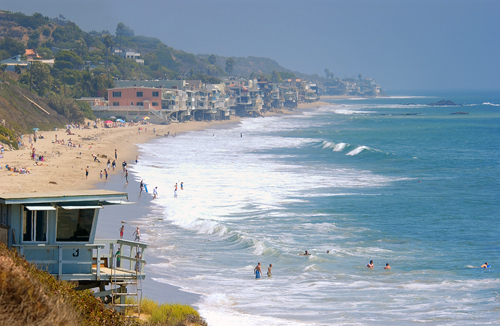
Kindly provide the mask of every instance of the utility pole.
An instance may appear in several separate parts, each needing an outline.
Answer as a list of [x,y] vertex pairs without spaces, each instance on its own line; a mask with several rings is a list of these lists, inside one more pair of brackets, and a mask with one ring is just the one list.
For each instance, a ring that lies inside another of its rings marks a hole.
[[32,89],[32,66],[33,62],[31,62],[30,65],[30,93]]

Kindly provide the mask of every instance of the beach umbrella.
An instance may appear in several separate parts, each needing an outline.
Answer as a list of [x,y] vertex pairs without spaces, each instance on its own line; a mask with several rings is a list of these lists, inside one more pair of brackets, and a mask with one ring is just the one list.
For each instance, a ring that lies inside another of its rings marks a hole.
[[40,129],[38,128],[34,128],[31,130],[37,131]]
[[116,121],[118,122],[125,123],[125,121],[121,119],[117,119]]
[[111,116],[110,119],[116,119],[116,117],[115,116]]
[[146,116],[147,117],[142,118],[145,120],[150,119],[150,118]]
[[105,124],[112,123],[114,122],[110,120],[108,120],[104,122],[107,123]]

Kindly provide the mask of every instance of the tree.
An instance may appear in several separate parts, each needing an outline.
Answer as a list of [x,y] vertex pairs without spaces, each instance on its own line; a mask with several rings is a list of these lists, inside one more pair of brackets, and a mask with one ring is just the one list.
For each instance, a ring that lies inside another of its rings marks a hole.
[[211,65],[215,65],[216,61],[216,56],[213,54],[211,54],[208,58],[208,60]]
[[362,79],[362,75],[361,72],[358,76],[358,79],[361,80]]
[[134,30],[133,30],[127,26],[122,22],[119,22],[116,29],[116,36],[132,37],[135,35]]
[[39,96],[42,96],[49,92],[53,82],[53,78],[50,74],[50,69],[48,65],[43,63],[34,61],[31,64],[30,68],[24,70],[19,79],[20,83],[28,85],[31,83],[32,88],[37,92]]
[[66,69],[78,69],[82,67],[83,66],[83,62],[81,58],[75,53],[71,51],[66,50],[62,50],[55,55],[55,59],[54,68],[61,70]]
[[273,69],[272,74],[271,80],[276,83],[278,83],[282,81],[281,75],[279,71],[274,70]]
[[330,76],[330,72],[329,69],[325,68],[324,70],[327,80]]
[[110,48],[111,48],[113,44],[113,40],[111,36],[111,35],[108,34],[103,37],[103,42],[105,45],[107,50],[106,53],[106,61],[107,77],[109,80],[109,72],[108,59]]
[[23,43],[19,42],[14,39],[9,37],[6,37],[2,39],[4,40],[0,40],[0,48],[2,51],[2,59],[8,58],[17,55],[24,55],[26,49]]
[[227,58],[225,62],[225,71],[230,74],[233,70],[234,65],[235,61],[234,58]]
[[53,54],[51,50],[49,48],[45,47],[39,47],[37,50],[37,52],[42,59],[49,59],[53,58]]

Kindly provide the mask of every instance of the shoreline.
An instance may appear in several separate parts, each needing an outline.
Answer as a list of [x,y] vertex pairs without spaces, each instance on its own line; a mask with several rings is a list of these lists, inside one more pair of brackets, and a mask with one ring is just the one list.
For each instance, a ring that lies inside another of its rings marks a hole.
[[[243,118],[233,116],[231,120],[217,121],[190,122],[166,125],[156,125],[150,124],[141,126],[145,130],[138,131],[139,126],[113,128],[83,129],[72,129],[73,135],[66,135],[65,130],[53,131],[39,131],[38,134],[45,136],[33,144],[37,151],[47,159],[35,166],[35,161],[30,159],[30,150],[26,134],[23,140],[28,147],[18,150],[6,151],[1,162],[0,176],[4,185],[0,193],[64,191],[69,190],[103,189],[127,192],[131,201],[135,201],[139,204],[110,209],[101,211],[96,233],[96,239],[118,238],[118,230],[121,223],[128,225],[124,238],[131,238],[132,228],[139,224],[138,219],[152,212],[151,206],[152,196],[148,195],[137,196],[139,187],[135,173],[131,172],[129,178],[129,185],[125,184],[121,164],[124,160],[135,165],[135,159],[139,154],[139,144],[146,143],[169,132],[171,136],[187,132],[234,125],[239,123]],[[143,284],[144,296],[159,302],[180,303],[196,307],[202,295],[184,291],[179,287],[154,280],[162,276],[148,270],[148,275]],[[284,108],[276,112],[269,112],[262,117],[293,114],[300,114],[304,111],[333,103],[319,101],[311,103],[302,103],[296,108],[292,110]],[[107,182],[104,177],[100,178],[99,171],[105,169],[108,158],[113,161],[115,148],[117,149],[116,170],[110,172]],[[54,143],[55,135],[67,141],[71,139],[82,146],[76,148]],[[12,173],[5,168],[6,163],[11,166],[30,168],[31,174]],[[146,258],[150,265],[157,262],[154,257],[148,257],[146,252]],[[89,166],[89,178],[85,179],[85,166]],[[92,154],[99,155],[100,162],[94,160]],[[103,153],[107,158],[102,158]]]

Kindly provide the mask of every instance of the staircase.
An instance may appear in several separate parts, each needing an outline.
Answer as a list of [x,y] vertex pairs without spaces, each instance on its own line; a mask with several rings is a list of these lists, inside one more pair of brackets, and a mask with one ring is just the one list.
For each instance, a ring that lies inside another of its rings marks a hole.
[[163,113],[160,111],[153,109],[149,109],[150,113],[157,117],[160,121],[161,124],[167,123],[167,121]]
[[[125,278],[121,275],[117,276],[116,262],[112,271],[112,275],[110,284],[111,286],[111,305],[114,310],[124,314],[127,308],[131,309],[135,315],[125,316],[128,318],[140,318],[140,310],[142,298],[142,290],[141,263],[140,261],[141,257],[136,257],[136,266],[138,266],[135,270],[135,277],[129,278],[131,277]],[[135,302],[127,303],[127,298],[133,298]],[[129,292],[129,287],[135,287],[135,292]],[[115,258],[122,258],[115,255]]]

